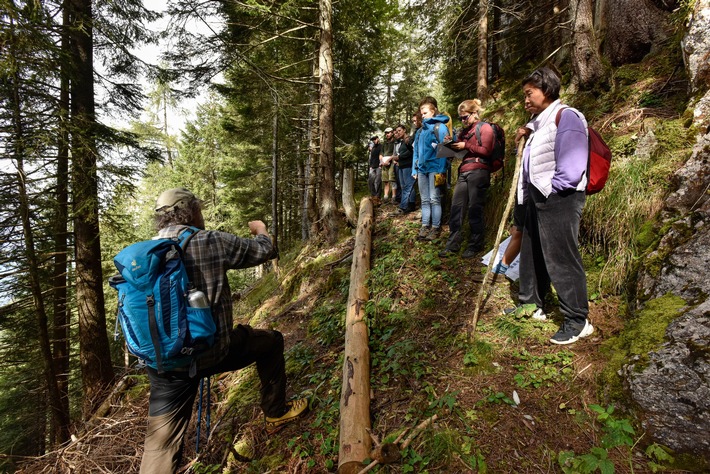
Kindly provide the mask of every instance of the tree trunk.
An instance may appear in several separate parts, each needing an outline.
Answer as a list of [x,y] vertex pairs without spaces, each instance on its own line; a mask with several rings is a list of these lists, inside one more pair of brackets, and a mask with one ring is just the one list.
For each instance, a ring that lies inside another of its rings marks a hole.
[[491,77],[492,81],[496,81],[500,75],[500,69],[498,47],[498,41],[501,22],[501,13],[495,0],[490,0],[490,6],[493,11],[493,32],[490,36],[491,50],[491,57],[488,59],[491,66]]
[[357,223],[357,219],[355,207],[354,194],[354,188],[355,180],[353,168],[346,168],[343,173],[343,187],[342,198],[343,206],[348,223],[353,227],[355,227]]
[[272,227],[271,232],[274,246],[278,249],[280,227],[278,220],[278,164],[279,144],[278,140],[279,126],[279,121],[278,114],[279,112],[278,97],[274,94],[273,98],[274,102],[274,109],[272,121],[272,194],[271,198],[272,214]]
[[[29,284],[33,302],[33,306],[37,320],[38,339],[44,367],[44,374],[50,408],[52,413],[53,426],[68,429],[69,423],[69,411],[62,410],[62,399],[56,375],[49,336],[48,319],[42,293],[40,270],[40,263],[36,253],[31,219],[30,204],[28,196],[27,181],[24,166],[25,152],[25,134],[22,113],[22,101],[19,88],[20,80],[20,74],[14,60],[15,56],[11,46],[9,55],[11,67],[12,94],[9,103],[12,113],[13,140],[11,140],[17,173],[17,178],[19,205],[24,241],[25,254],[28,267]],[[10,19],[10,28],[14,29],[14,23]]]
[[600,6],[608,21],[604,24],[606,31],[604,38],[604,57],[610,61],[612,66],[618,66],[629,63],[639,62],[655,47],[661,44],[670,36],[674,34],[674,30],[670,26],[669,17],[670,13],[657,7],[653,2],[646,0],[626,0],[622,2],[609,0],[605,0],[604,4]]
[[573,34],[572,63],[578,85],[584,89],[588,89],[602,77],[603,70],[599,50],[599,46],[595,34],[593,23],[593,9],[592,0],[570,0],[569,8],[573,27]]
[[333,66],[332,49],[333,43],[332,20],[332,0],[319,0],[320,33],[319,73],[320,85],[320,113],[319,117],[320,139],[320,167],[322,172],[319,199],[319,215],[321,222],[323,234],[327,241],[333,243],[337,238],[338,231],[337,218],[337,209],[335,184],[334,137],[333,125],[334,111],[333,88]]
[[[305,196],[307,209],[307,215],[309,226],[309,237],[315,237],[318,233],[318,214],[317,201],[319,177],[318,168],[316,165],[319,159],[319,143],[318,120],[320,112],[318,104],[319,96],[318,88],[314,88],[313,93],[313,97],[309,108],[308,135],[308,155],[306,169],[306,177],[307,195]],[[314,57],[313,68],[313,74],[315,78],[319,73],[319,57],[320,45],[317,45]]]
[[477,97],[485,105],[488,95],[488,0],[479,0],[478,42],[477,70]]
[[340,429],[338,474],[358,473],[363,467],[362,462],[371,454],[371,439],[367,430],[370,428],[370,359],[365,306],[369,298],[369,292],[366,284],[370,266],[371,241],[373,222],[373,205],[370,198],[365,198],[361,201],[351,269],[349,293],[346,314],[343,375],[343,382],[340,403]]
[[[62,411],[69,413],[69,398],[68,391],[70,347],[69,342],[69,314],[67,304],[67,293],[68,279],[67,274],[68,252],[68,193],[69,175],[68,171],[69,161],[69,73],[66,62],[61,62],[60,69],[59,134],[57,156],[56,196],[55,196],[56,210],[53,227],[55,251],[52,273],[53,285],[53,354],[55,365],[57,382],[60,394]],[[65,2],[63,13],[63,24],[61,44],[62,51],[69,53],[70,49],[68,29],[70,25],[69,12]],[[53,426],[52,437],[61,443],[69,438],[69,425],[65,426]]]
[[91,0],[70,0],[72,57],[71,63],[74,68],[71,84],[72,150],[72,178],[74,227],[76,254],[76,294],[79,322],[80,358],[84,396],[83,414],[86,418],[100,401],[100,397],[105,388],[113,381],[114,373],[110,356],[109,345],[106,329],[99,231],[97,157],[93,72],[93,21]]

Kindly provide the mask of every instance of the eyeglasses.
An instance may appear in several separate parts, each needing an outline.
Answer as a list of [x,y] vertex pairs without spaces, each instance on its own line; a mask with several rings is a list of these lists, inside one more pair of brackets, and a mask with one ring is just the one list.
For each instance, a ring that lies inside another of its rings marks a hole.
[[470,116],[470,113],[469,115],[461,116],[458,117],[461,122],[467,121]]

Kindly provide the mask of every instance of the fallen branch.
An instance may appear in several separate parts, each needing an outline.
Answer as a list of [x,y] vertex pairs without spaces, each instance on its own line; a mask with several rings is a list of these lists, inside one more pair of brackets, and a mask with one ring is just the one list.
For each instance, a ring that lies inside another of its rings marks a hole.
[[367,431],[371,438],[375,446],[369,457],[374,460],[364,468],[356,473],[359,474],[365,474],[380,464],[389,464],[398,461],[401,457],[401,452],[407,449],[412,442],[421,432],[438,419],[438,415],[435,415],[425,420],[411,430],[405,441],[398,447],[399,443],[408,431],[408,429],[403,430],[394,442],[381,444],[376,436],[368,429]]

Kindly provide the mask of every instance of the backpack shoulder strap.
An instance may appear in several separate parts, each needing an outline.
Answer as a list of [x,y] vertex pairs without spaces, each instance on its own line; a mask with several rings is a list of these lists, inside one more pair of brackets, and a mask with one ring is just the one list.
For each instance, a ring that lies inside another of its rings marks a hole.
[[[555,121],[555,125],[558,126],[561,118],[561,115],[564,110],[570,108],[566,106],[562,106],[558,111],[556,115]],[[569,109],[576,113],[577,114],[576,110],[574,109]]]
[[478,120],[480,121],[476,124],[475,131],[476,139],[478,144],[480,145],[481,143],[481,130],[484,123],[488,123],[483,120]]
[[191,239],[200,232],[199,228],[193,226],[192,225],[179,234],[178,239],[182,250],[185,251]]

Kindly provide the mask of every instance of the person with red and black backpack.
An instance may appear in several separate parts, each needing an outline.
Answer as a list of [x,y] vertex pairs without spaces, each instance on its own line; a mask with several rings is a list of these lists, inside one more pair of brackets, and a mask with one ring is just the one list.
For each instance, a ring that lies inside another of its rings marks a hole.
[[467,150],[458,171],[458,177],[454,190],[449,225],[450,234],[445,249],[439,253],[439,257],[447,257],[460,251],[463,241],[462,227],[465,213],[467,213],[470,232],[467,248],[461,257],[470,259],[483,249],[484,239],[484,229],[483,210],[486,192],[490,185],[490,175],[493,170],[492,157],[496,140],[496,134],[492,125],[480,120],[481,102],[478,98],[462,102],[458,108],[459,119],[463,126],[454,143],[448,145],[456,151]]
[[526,139],[518,184],[518,203],[527,206],[520,255],[520,283],[519,298],[521,305],[513,310],[520,315],[530,314],[536,319],[546,319],[543,306],[551,285],[555,288],[564,320],[559,330],[549,340],[554,344],[570,344],[592,334],[594,329],[588,317],[587,279],[579,248],[579,227],[586,196],[588,180],[589,146],[588,125],[582,112],[566,106],[560,100],[561,79],[551,69],[544,67],[535,71],[522,81],[525,110],[532,114],[531,120],[516,132],[516,141]]

